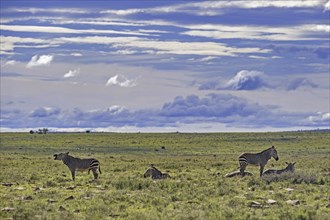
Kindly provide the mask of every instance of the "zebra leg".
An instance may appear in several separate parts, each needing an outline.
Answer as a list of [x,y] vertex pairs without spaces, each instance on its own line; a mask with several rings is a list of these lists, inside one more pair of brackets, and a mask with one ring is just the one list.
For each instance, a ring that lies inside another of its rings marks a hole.
[[262,176],[264,168],[264,167],[265,166],[260,164],[260,178]]
[[92,170],[94,178],[95,179],[99,178],[98,177],[97,169],[95,168],[92,169]]
[[243,176],[245,175],[244,172],[246,168],[247,164],[245,163],[240,163],[240,175]]
[[75,180],[75,171],[73,170],[74,171],[71,170],[72,178],[74,182]]

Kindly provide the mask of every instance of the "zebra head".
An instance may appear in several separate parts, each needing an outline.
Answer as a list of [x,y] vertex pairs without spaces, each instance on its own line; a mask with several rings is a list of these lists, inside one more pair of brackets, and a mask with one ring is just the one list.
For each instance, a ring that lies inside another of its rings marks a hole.
[[144,174],[144,178],[151,176],[152,176],[153,169],[151,168],[147,169],[147,170]]
[[290,163],[286,162],[287,166],[285,169],[287,171],[294,172],[295,171],[295,167],[294,166],[296,162],[292,163]]
[[279,158],[278,155],[278,154],[274,146],[272,146],[271,149],[271,155],[277,162]]
[[68,156],[69,152],[65,152],[67,153],[61,153],[52,155],[54,156],[54,160],[63,160]]
[[155,170],[156,169],[157,169],[154,164],[150,164],[150,166],[144,174],[144,178],[151,176],[152,176]]

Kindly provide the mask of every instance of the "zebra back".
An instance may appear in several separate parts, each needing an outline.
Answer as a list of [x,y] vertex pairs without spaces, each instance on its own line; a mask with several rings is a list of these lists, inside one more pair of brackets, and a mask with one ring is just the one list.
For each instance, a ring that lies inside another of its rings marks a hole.
[[152,164],[151,165],[144,174],[145,179],[147,177],[151,177],[153,179],[159,179],[168,178],[170,177],[169,174],[165,173],[164,174],[160,171]]
[[270,158],[273,157],[274,157],[275,160],[278,160],[278,157],[277,152],[274,146],[271,147],[258,153],[244,153],[239,156],[239,160],[240,164],[252,164],[257,165],[261,164],[265,165]]
[[68,151],[67,153],[54,154],[55,160],[62,160],[65,165],[67,165],[70,170],[87,170],[95,169],[99,168],[100,164],[98,160],[93,158],[79,159],[81,158],[70,156]]

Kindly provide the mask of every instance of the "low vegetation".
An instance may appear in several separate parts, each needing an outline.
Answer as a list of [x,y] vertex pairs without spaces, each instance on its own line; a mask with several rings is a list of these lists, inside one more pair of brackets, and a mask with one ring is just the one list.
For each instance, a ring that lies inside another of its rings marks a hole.
[[[188,134],[184,133],[152,134],[137,133],[133,134],[115,133],[48,133],[44,135],[32,134],[26,133],[1,133],[0,162],[2,169],[0,173],[0,219],[209,219],[330,219],[330,159],[330,137],[328,132],[238,133]],[[271,159],[265,167],[279,169],[286,166],[285,162],[296,162],[295,172],[259,177],[259,167],[248,166],[247,171],[251,172],[253,176],[225,178],[225,174],[238,170],[238,156],[244,152],[258,152],[272,145],[276,146],[279,156],[279,161]],[[75,182],[73,182],[68,168],[61,162],[53,159],[53,153],[68,152],[72,155],[83,158],[90,157],[97,158],[101,164],[102,173],[97,181],[93,181],[93,176],[83,172],[77,173]],[[142,176],[151,163],[159,169],[172,177],[156,181]]]

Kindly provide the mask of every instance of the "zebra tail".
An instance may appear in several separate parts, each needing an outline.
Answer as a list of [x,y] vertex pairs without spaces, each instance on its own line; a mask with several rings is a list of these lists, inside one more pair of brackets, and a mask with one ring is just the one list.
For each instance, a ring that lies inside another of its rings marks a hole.
[[99,168],[98,167],[100,174],[103,174],[101,172],[100,165]]

